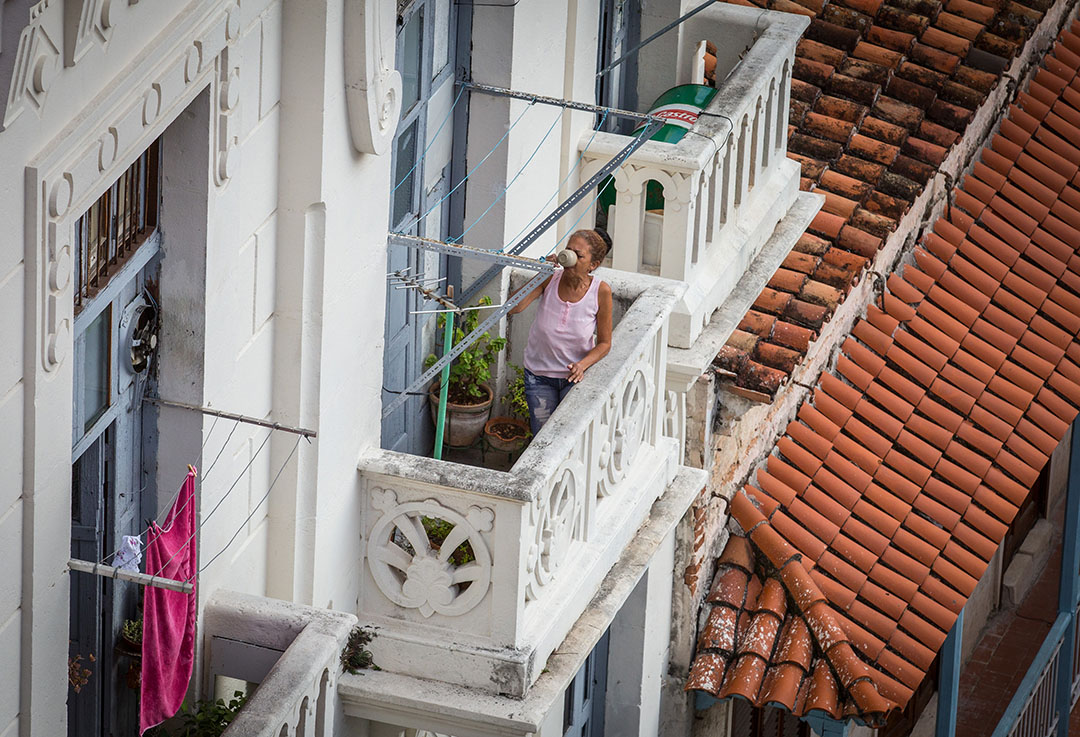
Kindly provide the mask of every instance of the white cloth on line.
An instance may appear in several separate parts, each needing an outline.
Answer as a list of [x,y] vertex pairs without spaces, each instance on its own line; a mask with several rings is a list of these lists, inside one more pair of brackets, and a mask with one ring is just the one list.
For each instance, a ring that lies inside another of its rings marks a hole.
[[119,569],[134,573],[140,572],[140,565],[142,558],[141,545],[141,538],[138,536],[123,536],[121,546],[117,553],[115,560],[115,567]]

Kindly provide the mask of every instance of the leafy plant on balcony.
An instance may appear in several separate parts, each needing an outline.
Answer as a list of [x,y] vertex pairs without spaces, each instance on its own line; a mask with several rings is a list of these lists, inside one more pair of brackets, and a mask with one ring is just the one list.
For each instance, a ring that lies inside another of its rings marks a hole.
[[515,373],[514,378],[508,381],[505,393],[502,398],[511,416],[520,419],[527,420],[529,415],[528,407],[525,396],[524,371],[522,366],[507,362],[507,368]]
[[[448,386],[448,401],[457,404],[482,404],[490,394],[483,386],[491,380],[491,364],[496,360],[498,353],[505,348],[507,341],[504,337],[491,337],[490,333],[484,332],[451,363]],[[453,331],[452,346],[456,346],[469,334],[475,330],[479,323],[479,310],[468,310],[463,317],[456,318]],[[440,314],[437,320],[437,334],[440,335],[445,326],[446,315]],[[429,354],[425,360],[425,368],[432,366],[437,360],[435,354]],[[492,304],[491,298],[485,296],[478,301],[477,306],[487,306]]]
[[134,646],[140,646],[142,642],[142,619],[126,619],[123,623],[121,631],[122,637],[127,641]]
[[237,690],[226,704],[225,699],[209,700],[196,700],[193,705],[187,700],[170,728],[163,725],[153,728],[144,733],[144,737],[220,737],[243,707],[247,700],[247,695],[242,691]]
[[[422,516],[421,521],[431,546],[436,551],[440,550],[442,544],[454,528],[453,524],[441,518]],[[450,556],[449,561],[454,565],[460,566],[475,560],[475,554],[467,539],[459,545]]]
[[375,637],[374,630],[369,630],[358,625],[351,632],[348,640],[340,656],[342,666],[348,673],[356,675],[363,669],[381,670],[374,662],[373,655],[366,647]]

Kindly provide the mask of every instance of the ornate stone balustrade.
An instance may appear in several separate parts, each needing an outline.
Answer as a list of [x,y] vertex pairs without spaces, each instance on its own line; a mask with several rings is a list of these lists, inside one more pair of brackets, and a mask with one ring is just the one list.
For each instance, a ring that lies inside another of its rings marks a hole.
[[[366,558],[361,586],[360,618],[380,628],[372,649],[381,667],[394,672],[452,681],[501,693],[522,695],[598,589],[601,581],[647,516],[649,508],[674,478],[678,462],[677,440],[664,435],[667,406],[665,391],[668,318],[685,288],[682,284],[645,276],[613,275],[619,308],[630,303],[614,330],[612,350],[566,398],[508,473],[386,451],[373,451],[360,462],[364,503],[360,532],[365,542]],[[529,313],[514,318],[513,332],[520,335]]]
[[271,599],[218,591],[206,605],[203,628],[208,649],[205,688],[211,693],[215,676],[225,676],[259,684],[258,688],[224,733],[224,737],[333,737],[335,716],[341,711],[337,693],[337,681],[341,671],[340,656],[357,618],[349,614],[317,609]]
[[[648,141],[613,176],[616,198],[607,223],[615,241],[611,263],[616,270],[656,272],[663,277],[687,282],[690,288],[671,319],[671,345],[688,349],[798,196],[799,166],[786,158],[787,128],[791,70],[795,46],[808,22],[806,17],[719,3],[695,15],[680,27],[680,58],[676,68],[687,70],[680,82],[689,81],[689,54],[700,39],[712,40],[721,49],[720,70],[726,62],[730,71],[690,133],[676,144]],[[580,181],[585,181],[628,142],[625,135],[585,132],[579,145],[584,155]],[[652,180],[663,186],[664,212],[646,212],[646,186]]]

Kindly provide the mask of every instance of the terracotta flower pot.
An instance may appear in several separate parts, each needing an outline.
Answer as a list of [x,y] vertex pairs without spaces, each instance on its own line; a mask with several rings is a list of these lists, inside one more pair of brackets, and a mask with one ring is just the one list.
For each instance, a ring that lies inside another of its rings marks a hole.
[[484,428],[484,434],[489,444],[497,450],[505,452],[516,452],[523,447],[528,435],[529,427],[527,422],[513,417],[501,416],[489,419]]
[[[494,397],[490,387],[481,383],[486,398],[478,404],[459,404],[448,401],[444,434],[444,441],[447,446],[460,448],[472,446],[480,436],[489,417]],[[437,382],[429,388],[430,409],[433,423],[437,423],[439,403],[439,388]]]

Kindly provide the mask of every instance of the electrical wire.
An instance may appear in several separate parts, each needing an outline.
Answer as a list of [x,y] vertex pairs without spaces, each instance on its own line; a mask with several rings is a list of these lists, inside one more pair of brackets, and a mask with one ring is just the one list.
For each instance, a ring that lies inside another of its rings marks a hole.
[[532,153],[511,180],[506,185],[500,194],[493,200],[479,217],[466,229],[458,236],[448,241],[451,243],[460,243],[464,236],[486,217],[492,208],[505,197],[509,189],[525,170],[543,145],[555,127],[562,119],[564,112],[560,109],[558,114],[537,145]]
[[519,239],[543,214],[548,206],[560,193],[563,187],[573,174],[579,167],[583,159],[584,154],[592,144],[596,134],[603,126],[609,114],[609,110],[605,109],[598,125],[594,129],[590,138],[586,145],[581,151],[575,165],[571,168],[553,193],[546,202],[541,205],[537,212],[519,232],[504,245],[500,251],[504,252],[508,247]]
[[416,225],[424,220],[459,188],[463,185],[476,170],[485,163],[488,158],[498,149],[507,138],[511,132],[535,103],[535,100],[529,104],[507,129],[503,135],[491,150],[470,170],[465,175],[456,185],[422,215],[418,217],[403,230],[408,231]]
[[427,396],[428,392],[416,392],[395,390],[389,389],[383,385],[382,388],[383,391],[388,393],[401,395],[402,394],[410,396]]

